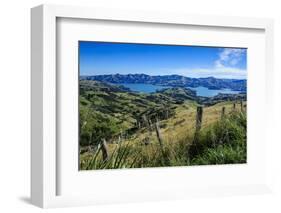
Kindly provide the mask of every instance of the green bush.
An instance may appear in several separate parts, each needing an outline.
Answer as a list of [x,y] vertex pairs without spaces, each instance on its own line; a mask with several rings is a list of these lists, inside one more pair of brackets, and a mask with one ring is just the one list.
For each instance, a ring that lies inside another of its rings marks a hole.
[[241,163],[246,163],[246,157],[247,152],[246,137],[247,129],[246,114],[239,112],[234,112],[229,116],[217,122],[204,130],[200,134],[198,144],[194,144],[195,148],[197,148],[197,152],[193,155],[189,156],[192,165],[211,164],[218,164]]
[[95,112],[91,109],[83,110],[83,108],[81,108],[80,113],[80,144],[81,146],[90,145],[96,145],[102,141],[102,139],[110,139],[112,136],[120,131],[116,121],[112,117],[96,112]]

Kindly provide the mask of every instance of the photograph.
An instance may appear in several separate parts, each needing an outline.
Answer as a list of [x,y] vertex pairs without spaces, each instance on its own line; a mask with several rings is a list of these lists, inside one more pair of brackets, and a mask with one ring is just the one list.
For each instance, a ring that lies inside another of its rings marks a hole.
[[247,164],[247,47],[204,46],[146,43],[130,43],[91,41],[78,41],[79,105],[79,170],[91,170],[170,167],[209,165],[240,164]]

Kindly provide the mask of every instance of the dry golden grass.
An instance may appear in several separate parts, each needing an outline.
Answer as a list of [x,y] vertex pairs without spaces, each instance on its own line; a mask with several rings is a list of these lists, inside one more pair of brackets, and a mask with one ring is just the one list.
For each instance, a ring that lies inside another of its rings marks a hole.
[[[197,105],[193,102],[187,101],[185,104],[181,105],[176,109],[174,117],[172,117],[166,120],[160,121],[160,129],[163,140],[164,145],[168,148],[172,150],[176,146],[179,141],[193,141],[191,140],[185,140],[187,137],[192,138],[195,130],[196,114]],[[131,148],[137,150],[148,158],[153,158],[159,152],[159,142],[156,135],[156,131],[149,132],[146,128],[142,128],[137,132],[130,138],[122,141],[122,145],[130,144]],[[212,106],[203,108],[202,128],[205,128],[222,118],[221,117],[222,113],[222,108],[225,107],[225,113],[228,114],[233,110],[233,102],[223,102]],[[121,144],[113,143],[108,144],[109,152],[111,156],[115,149]],[[82,160],[88,159],[93,154],[86,152],[80,156]],[[144,145],[145,138],[149,138],[150,144],[148,145]],[[240,104],[236,104],[236,110],[240,112],[241,108]],[[128,158],[129,162],[134,159]]]
[[[162,138],[163,136],[164,142],[170,143],[174,141],[178,141],[184,139],[188,135],[193,135],[195,130],[196,114],[196,109],[197,105],[192,102],[187,102],[177,108],[175,116],[166,120],[160,121],[160,126],[165,126],[161,130]],[[226,114],[230,113],[233,109],[233,102],[224,102],[208,107],[204,107],[203,114],[202,124],[202,128],[204,128],[215,122],[221,118],[222,111],[222,107],[225,107],[225,112]],[[154,130],[151,134],[143,129],[136,133],[135,137],[129,140],[133,143],[142,143],[145,137],[149,137],[152,143],[157,143],[156,133]],[[236,104],[236,110],[240,110],[240,105]]]

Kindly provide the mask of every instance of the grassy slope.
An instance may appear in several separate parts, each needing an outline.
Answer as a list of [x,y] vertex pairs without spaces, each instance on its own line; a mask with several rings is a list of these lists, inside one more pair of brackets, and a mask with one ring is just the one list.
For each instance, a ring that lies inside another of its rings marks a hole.
[[[196,110],[197,103],[191,101],[187,101],[183,104],[178,106],[175,110],[175,115],[169,119],[160,121],[161,131],[164,142],[164,147],[168,150],[171,160],[169,160],[169,164],[157,161],[155,160],[164,158],[158,156],[162,154],[159,150],[159,143],[154,130],[151,135],[145,127],[137,131],[134,135],[122,142],[123,146],[130,143],[131,150],[135,150],[133,152],[138,152],[143,160],[135,167],[141,167],[170,166],[168,165],[179,166],[193,164],[205,164],[208,160],[200,157],[192,163],[187,161],[185,158],[186,147],[191,145],[193,139],[194,133]],[[221,119],[221,112],[223,105],[226,109],[226,114],[233,112],[233,102],[223,102],[210,107],[205,107],[203,115],[202,130],[207,130],[211,126]],[[113,155],[120,146],[120,145],[113,143],[109,144],[110,154]],[[81,161],[87,161],[93,157],[93,153],[85,153],[81,155]],[[233,154],[234,150],[230,147],[219,147],[221,152],[225,151],[228,153]],[[211,155],[212,157],[218,154],[213,148],[209,150],[205,150],[206,156]],[[147,146],[143,145],[143,139],[149,136],[151,143]],[[132,157],[128,154],[126,161],[130,163],[134,163],[135,156]],[[182,157],[177,153],[182,151]],[[241,109],[237,106],[237,112]],[[171,151],[178,152],[173,154]],[[239,162],[238,158],[237,162]]]
[[[135,167],[179,166],[196,164],[237,163],[245,161],[245,140],[244,135],[246,135],[245,130],[237,120],[240,121],[239,112],[235,118],[227,119],[221,121],[221,113],[222,107],[226,107],[226,113],[231,115],[233,102],[229,101],[221,102],[209,107],[204,107],[202,127],[200,139],[203,145],[196,144],[195,150],[200,150],[199,156],[196,152],[191,153],[189,150],[193,145],[196,111],[197,104],[192,93],[188,90],[180,88],[169,89],[162,92],[151,94],[132,93],[127,91],[122,88],[94,81],[84,81],[80,83],[80,144],[83,149],[80,155],[81,162],[81,169],[93,169],[112,168]],[[160,147],[153,124],[151,133],[143,123],[140,129],[136,128],[136,121],[141,121],[143,113],[151,118],[151,122],[154,123],[153,117],[155,113],[159,120],[160,131],[163,139],[163,146]],[[97,144],[101,142],[104,137],[107,141],[111,158],[107,162],[103,162],[101,156],[100,149],[97,149]],[[123,133],[126,135],[118,145],[119,137]],[[168,118],[165,115],[167,109],[170,109]],[[143,145],[146,140],[150,141],[149,145]],[[209,142],[217,145],[214,147],[210,146]],[[229,141],[226,147],[224,141]],[[243,122],[247,118],[243,115]],[[241,106],[237,106],[238,112]]]
[[[165,140],[164,141],[169,143],[174,141],[178,141],[184,139],[188,135],[193,135],[195,130],[195,125],[196,111],[197,103],[190,101],[186,101],[185,103],[177,107],[175,111],[177,113],[173,117],[166,120],[159,121],[160,124],[162,136]],[[204,128],[215,122],[221,118],[221,112],[223,105],[226,109],[226,113],[232,112],[233,104],[232,102],[224,102],[208,107],[204,107],[203,115],[202,128]],[[142,139],[150,135],[146,128],[143,128],[137,132],[132,138],[127,141],[135,143],[141,143]],[[153,143],[158,143],[155,131],[153,131],[151,137]]]

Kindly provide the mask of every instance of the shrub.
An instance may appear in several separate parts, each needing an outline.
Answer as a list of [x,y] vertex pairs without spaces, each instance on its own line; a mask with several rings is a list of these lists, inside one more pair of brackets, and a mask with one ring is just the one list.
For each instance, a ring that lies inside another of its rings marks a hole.
[[241,163],[245,163],[246,161],[247,146],[246,143],[246,132],[247,128],[246,119],[246,113],[236,112],[230,115],[230,116],[223,119],[210,126],[210,127],[201,132],[198,143],[193,145],[197,148],[197,152],[189,157],[192,165],[211,164],[218,164]]

